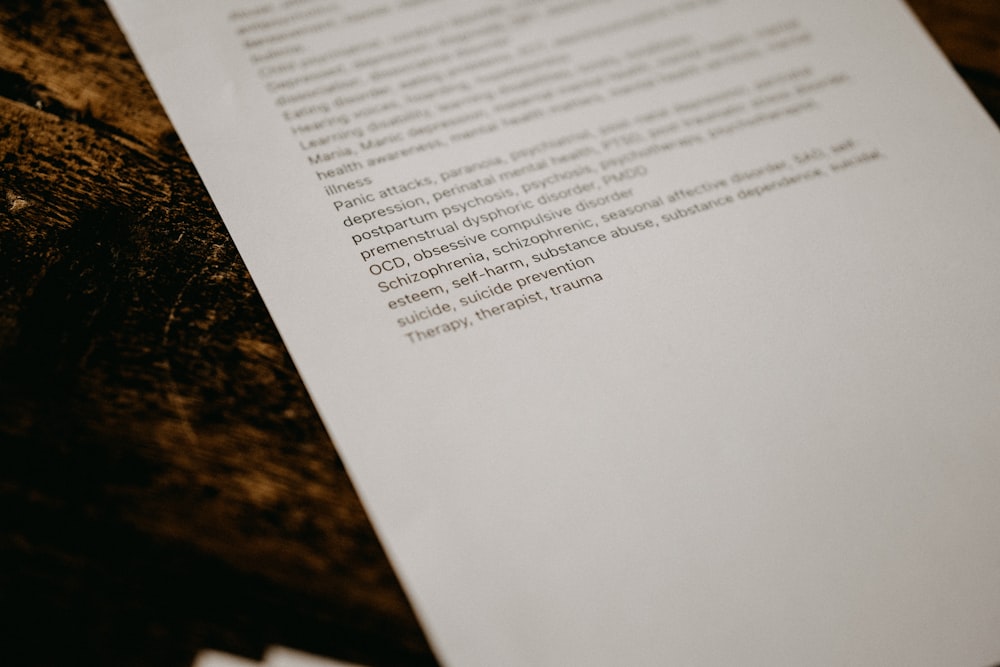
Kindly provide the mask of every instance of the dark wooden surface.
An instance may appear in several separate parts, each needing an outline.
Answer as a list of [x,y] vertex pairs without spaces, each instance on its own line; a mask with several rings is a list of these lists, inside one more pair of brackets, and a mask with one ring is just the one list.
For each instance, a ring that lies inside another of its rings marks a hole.
[[[0,513],[0,665],[189,665],[196,648],[212,647],[256,657],[267,644],[277,643],[372,665],[433,665],[433,657],[304,388],[209,197],[103,2],[88,0],[3,0],[0,4]],[[1000,4],[994,0],[911,0],[911,4],[995,119],[1000,117]]]

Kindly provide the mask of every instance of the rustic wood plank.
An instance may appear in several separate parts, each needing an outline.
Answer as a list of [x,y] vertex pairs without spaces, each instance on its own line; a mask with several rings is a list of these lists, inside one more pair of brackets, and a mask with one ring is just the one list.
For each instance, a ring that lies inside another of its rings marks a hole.
[[283,643],[373,664],[434,664],[424,638],[297,374],[201,182],[103,2],[12,2],[0,9],[0,161],[0,184],[6,204],[0,214],[0,492],[16,519],[0,540],[0,586],[8,607],[22,609],[13,626],[26,664],[189,664],[195,649],[208,645],[252,655],[269,643]]
[[995,122],[1000,123],[1000,3],[993,0],[907,0],[909,5]]
[[1000,78],[1000,4],[993,0],[906,0],[953,64],[960,68],[977,70]]

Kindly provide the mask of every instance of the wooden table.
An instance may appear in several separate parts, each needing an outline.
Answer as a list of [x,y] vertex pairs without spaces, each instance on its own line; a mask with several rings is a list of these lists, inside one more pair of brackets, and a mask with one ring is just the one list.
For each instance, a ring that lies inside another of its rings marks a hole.
[[[105,5],[97,0],[5,0],[0,8],[0,388],[0,573],[5,665],[188,665],[198,647],[213,647],[258,658],[265,645],[277,643],[371,665],[434,664],[434,658],[284,347],[210,199]],[[1000,4],[992,0],[910,0],[915,10],[995,119],[1000,118]]]

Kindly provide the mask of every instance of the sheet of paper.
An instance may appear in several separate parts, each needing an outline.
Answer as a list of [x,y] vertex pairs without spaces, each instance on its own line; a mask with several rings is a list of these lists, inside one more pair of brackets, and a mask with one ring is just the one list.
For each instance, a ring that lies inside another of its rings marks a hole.
[[263,662],[266,667],[362,667],[359,665],[335,660],[280,646],[273,646],[268,648],[263,658]]
[[200,650],[195,657],[192,667],[363,667],[352,663],[348,663],[281,646],[271,646],[266,650],[265,654],[260,662],[239,656],[211,649]]
[[348,468],[441,661],[450,665],[984,665],[1000,661],[1000,141],[996,130],[901,3],[895,0],[683,0],[617,3],[599,0],[329,2],[325,0],[110,0],[115,11],[238,245]]
[[261,663],[249,659],[219,651],[206,649],[198,652],[193,663],[192,667],[260,667]]

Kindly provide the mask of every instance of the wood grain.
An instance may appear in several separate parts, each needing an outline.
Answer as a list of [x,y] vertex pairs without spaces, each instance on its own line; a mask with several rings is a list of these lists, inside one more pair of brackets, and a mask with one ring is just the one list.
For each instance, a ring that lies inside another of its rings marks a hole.
[[21,610],[7,628],[25,664],[189,664],[196,649],[207,645],[253,656],[270,643],[280,643],[372,664],[433,664],[433,658],[342,467],[255,289],[202,184],[103,3],[24,2],[0,9],[0,156],[0,184],[6,204],[0,216],[0,492],[10,517],[0,538],[0,579],[5,607]]
[[[18,0],[0,5],[0,408],[0,594],[9,617],[2,631],[10,665],[188,665],[198,647],[212,647],[256,657],[267,644],[279,643],[371,665],[435,664],[430,650],[290,359],[208,195],[105,5],[91,0]],[[1000,4],[986,0],[913,0],[912,6],[996,119],[1000,108]]]

